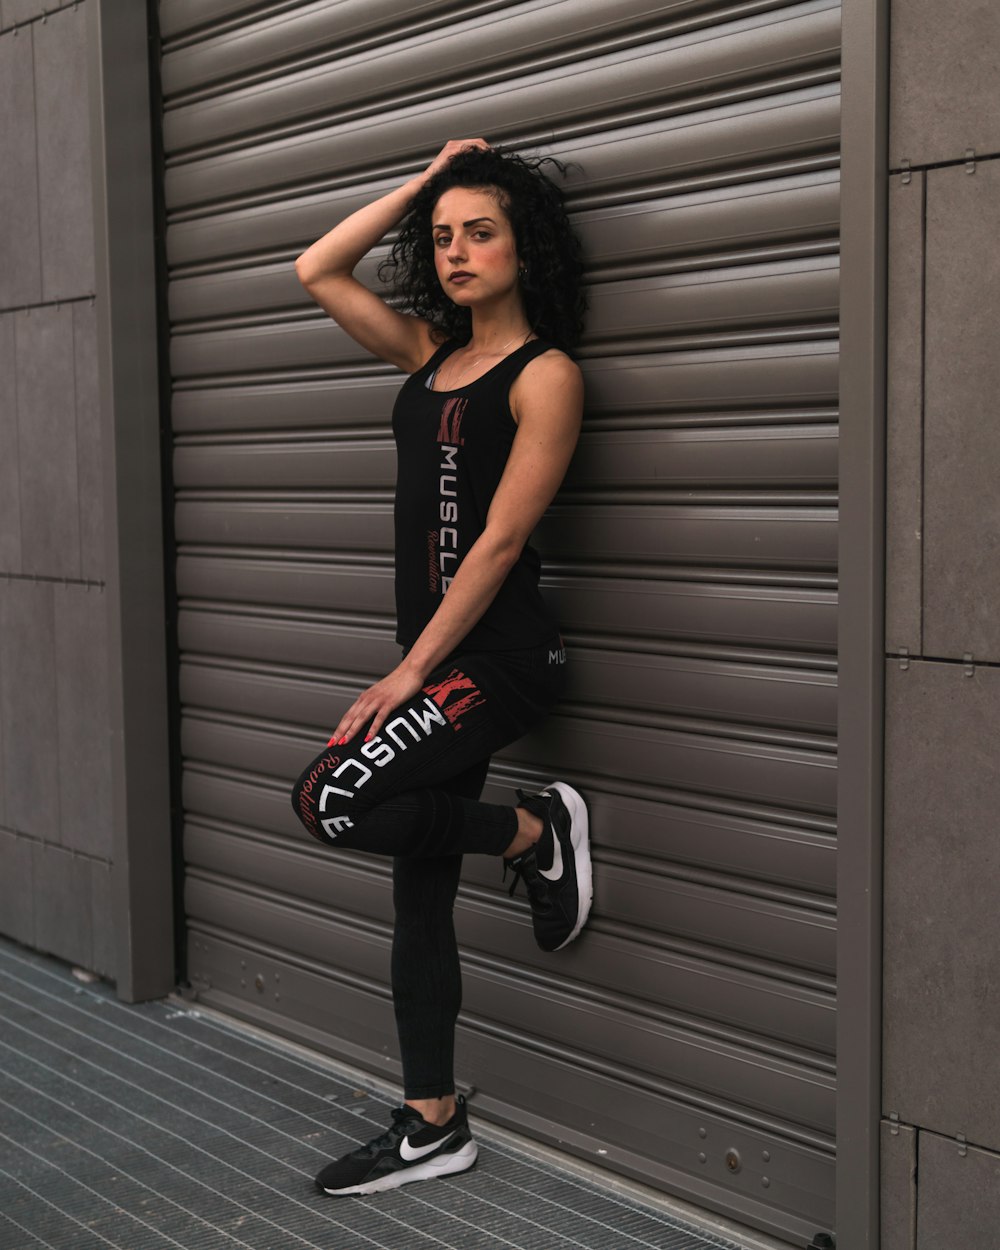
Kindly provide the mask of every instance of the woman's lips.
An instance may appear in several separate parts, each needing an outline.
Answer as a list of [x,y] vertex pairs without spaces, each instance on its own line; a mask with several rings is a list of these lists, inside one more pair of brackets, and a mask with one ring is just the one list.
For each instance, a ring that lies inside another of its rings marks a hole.
[[471,279],[476,276],[466,271],[456,271],[449,276],[449,282],[461,284]]

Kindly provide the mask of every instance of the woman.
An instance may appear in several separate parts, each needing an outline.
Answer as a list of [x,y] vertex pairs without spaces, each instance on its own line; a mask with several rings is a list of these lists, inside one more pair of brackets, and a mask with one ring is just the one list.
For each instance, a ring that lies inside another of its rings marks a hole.
[[[412,1181],[466,1171],[477,1160],[463,1097],[455,1097],[452,1063],[461,984],[452,913],[464,852],[498,855],[526,885],[539,946],[555,951],[576,937],[590,912],[591,878],[586,807],[579,793],[560,781],[507,807],[479,802],[491,753],[517,739],[559,699],[565,684],[565,651],[555,623],[538,590],[539,560],[527,540],[561,483],[577,442],[584,398],[580,370],[565,352],[578,337],[582,316],[579,251],[556,187],[541,170],[547,161],[500,153],[481,139],[450,141],[421,175],[350,216],[297,258],[296,273],[313,298],[365,349],[409,373],[392,412],[398,463],[395,509],[397,638],[404,656],[392,672],[361,694],[343,714],[326,749],[306,768],[293,789],[293,806],[308,831],[322,843],[394,856],[393,998],[401,1049],[405,1100],[388,1132],[325,1167],[315,1181],[328,1194],[373,1193]],[[396,311],[352,276],[361,258],[403,220],[388,266],[412,311]]]

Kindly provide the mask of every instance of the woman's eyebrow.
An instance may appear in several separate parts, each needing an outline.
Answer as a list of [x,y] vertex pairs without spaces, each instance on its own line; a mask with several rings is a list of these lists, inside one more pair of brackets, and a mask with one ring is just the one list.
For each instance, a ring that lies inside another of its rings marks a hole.
[[[487,216],[469,220],[462,223],[464,228],[468,228],[476,224],[483,222],[487,222],[491,224],[496,224],[495,220]],[[435,223],[432,228],[435,229],[451,229],[449,223]]]

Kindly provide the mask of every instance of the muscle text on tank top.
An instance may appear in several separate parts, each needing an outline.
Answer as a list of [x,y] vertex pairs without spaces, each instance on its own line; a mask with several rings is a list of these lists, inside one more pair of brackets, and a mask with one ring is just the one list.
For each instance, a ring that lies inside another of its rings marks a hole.
[[[443,594],[447,591],[458,565],[460,519],[457,484],[458,476],[458,458],[463,441],[460,432],[462,419],[468,400],[454,397],[446,400],[442,407],[438,436],[441,452],[439,484],[439,519],[441,524],[437,532],[437,566],[430,569],[431,588]],[[433,530],[429,536],[429,548],[433,535]]]

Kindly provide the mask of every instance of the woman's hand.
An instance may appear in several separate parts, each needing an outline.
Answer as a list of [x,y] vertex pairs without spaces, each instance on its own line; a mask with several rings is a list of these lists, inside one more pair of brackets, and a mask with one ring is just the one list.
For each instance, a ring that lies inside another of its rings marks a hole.
[[413,669],[404,662],[381,680],[363,692],[344,714],[331,737],[329,745],[342,745],[352,739],[366,724],[371,723],[365,741],[375,736],[392,711],[408,700],[422,688],[423,678]]
[[484,138],[469,138],[471,139],[449,140],[420,177],[422,183],[427,181],[447,166],[454,157],[463,151],[472,149],[489,150],[490,146]]

